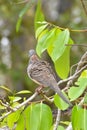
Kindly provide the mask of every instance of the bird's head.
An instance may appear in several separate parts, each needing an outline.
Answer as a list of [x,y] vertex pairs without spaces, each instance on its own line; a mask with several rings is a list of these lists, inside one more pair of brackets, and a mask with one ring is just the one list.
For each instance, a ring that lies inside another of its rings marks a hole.
[[36,55],[36,53],[34,49],[30,49],[32,50],[29,50],[29,57],[34,56],[32,55]]

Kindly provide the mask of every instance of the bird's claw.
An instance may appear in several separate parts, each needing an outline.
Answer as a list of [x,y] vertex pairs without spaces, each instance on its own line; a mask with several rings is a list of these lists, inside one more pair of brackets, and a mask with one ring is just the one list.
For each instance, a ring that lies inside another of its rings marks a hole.
[[39,93],[37,94],[40,94],[42,89],[43,89],[43,87],[45,86],[41,85],[37,88],[36,89],[35,91]]

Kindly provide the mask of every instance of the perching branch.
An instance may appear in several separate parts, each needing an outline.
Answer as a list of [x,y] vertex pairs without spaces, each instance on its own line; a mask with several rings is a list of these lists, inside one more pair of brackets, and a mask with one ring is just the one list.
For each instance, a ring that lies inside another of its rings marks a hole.
[[[60,84],[62,84],[66,82],[67,84],[66,88],[67,87],[70,87],[79,77],[81,74],[83,70],[87,69],[87,51],[82,57],[78,64],[77,63],[77,67],[76,70],[74,74],[68,78],[60,81],[58,82],[58,86],[59,88]],[[16,111],[22,107],[25,106],[31,101],[38,95],[38,94],[37,90],[33,95],[23,102],[17,106],[13,108],[10,106],[8,105],[10,104],[6,104],[1,101],[0,102],[1,105],[7,108],[8,111],[9,109],[9,111],[0,117],[0,121],[5,118],[12,113]],[[60,120],[61,112],[59,109],[58,112],[55,125],[54,128],[54,130],[57,130]],[[72,128],[71,123],[67,128],[66,130],[71,130]],[[52,101],[52,99],[50,100],[43,94],[44,99],[46,99],[48,101]]]

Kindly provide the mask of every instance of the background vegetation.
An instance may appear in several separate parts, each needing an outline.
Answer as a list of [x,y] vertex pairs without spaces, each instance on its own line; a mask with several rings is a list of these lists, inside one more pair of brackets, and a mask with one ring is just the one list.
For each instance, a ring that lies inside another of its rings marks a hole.
[[[39,44],[37,45],[37,41],[39,43],[35,36],[36,34],[36,30],[38,25],[39,24],[35,25],[36,20],[35,18],[37,5],[37,1],[33,0],[27,1],[28,0],[23,1],[15,0],[9,1],[11,0],[2,0],[4,1],[0,1],[0,60],[0,82],[1,86],[0,91],[0,96],[3,101],[8,100],[13,101],[13,99],[8,99],[8,94],[11,95],[15,95],[18,91],[23,90],[30,90],[23,93],[25,93],[26,94],[21,93],[23,98],[24,97],[28,97],[30,92],[28,91],[30,91],[34,92],[37,85],[30,80],[27,75],[26,69],[28,64],[29,57],[28,56],[28,50],[32,48],[36,49],[36,45],[37,47],[37,52],[39,56],[43,51],[41,53],[38,48]],[[48,21],[49,25],[56,26],[54,27],[55,29],[57,25],[58,26],[64,30],[67,28],[70,30],[70,36],[69,38],[73,39],[74,43],[77,44],[86,44],[86,36],[87,38],[86,28],[87,24],[86,19],[86,14],[84,11],[81,1],[73,0],[57,0],[51,1],[53,0],[45,1],[47,0],[42,0],[42,5],[41,10],[43,11],[44,15],[44,16],[40,17],[43,22],[45,16],[45,21]],[[70,55],[70,66],[77,63],[80,59],[82,55],[86,51],[87,47],[83,46],[74,46],[71,48]],[[48,111],[50,115],[50,120],[48,121],[49,125],[49,127],[44,129],[49,129],[50,126],[52,122],[51,117],[52,116],[50,111],[48,107],[42,104],[35,106],[30,106],[24,111],[25,115],[30,110],[31,113],[31,107],[32,107],[37,111],[41,109],[41,106],[45,107],[47,111],[46,115],[44,115],[44,111],[42,117],[47,115]],[[44,59],[45,59],[52,63],[52,61],[49,57],[46,52],[42,55]],[[9,117],[8,120],[8,125],[12,130],[13,126],[10,122],[11,117]],[[73,110],[73,114],[75,116],[77,110],[79,109],[75,108]],[[61,78],[66,78],[64,77],[59,76],[61,77],[57,77],[57,81]],[[87,6],[87,2],[85,1],[84,0],[85,6],[86,7]],[[22,110],[17,113],[19,116]],[[32,120],[39,114],[37,113]],[[53,54],[53,61],[55,61],[54,56]],[[50,105],[53,110],[54,106]],[[83,109],[81,109],[81,113],[83,113]],[[72,119],[73,121],[75,117],[73,116]],[[37,32],[37,37],[40,37],[39,36]],[[4,88],[5,85],[8,89]],[[21,99],[15,99],[18,101]],[[77,124],[73,124],[74,127]],[[17,129],[19,129],[19,126],[17,126]],[[39,127],[39,129],[37,130],[41,129],[42,130],[43,129]],[[51,57],[51,53],[49,52],[49,53]],[[16,119],[14,122],[18,121]],[[76,114],[79,115],[79,112]],[[36,100],[38,100],[38,96]],[[21,126],[22,128],[25,126]],[[35,129],[31,127],[31,128],[35,130]],[[11,90],[11,92],[8,91]],[[81,128],[83,128],[82,125]],[[62,128],[59,129],[62,130]],[[57,73],[57,68],[56,71]],[[73,71],[74,73],[74,68]],[[71,98],[72,100],[72,95]]]

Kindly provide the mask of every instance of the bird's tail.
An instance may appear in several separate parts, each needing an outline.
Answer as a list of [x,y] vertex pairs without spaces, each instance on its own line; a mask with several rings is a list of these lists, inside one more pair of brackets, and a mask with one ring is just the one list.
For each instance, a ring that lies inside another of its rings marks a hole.
[[64,101],[68,104],[69,104],[70,108],[72,105],[68,98],[67,99],[61,91],[59,87],[57,86],[53,87],[55,86],[51,86],[51,87],[63,100]]

